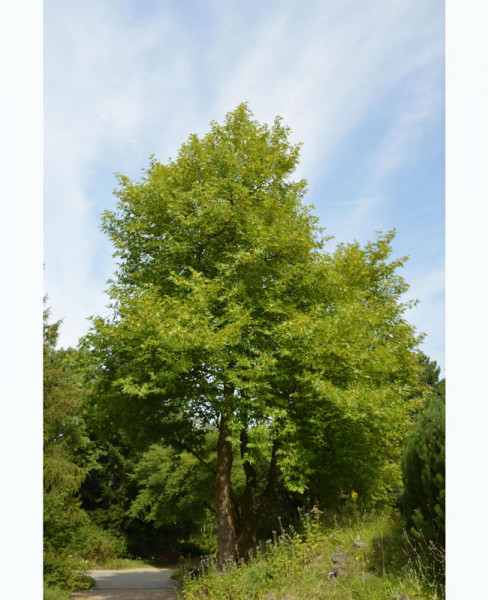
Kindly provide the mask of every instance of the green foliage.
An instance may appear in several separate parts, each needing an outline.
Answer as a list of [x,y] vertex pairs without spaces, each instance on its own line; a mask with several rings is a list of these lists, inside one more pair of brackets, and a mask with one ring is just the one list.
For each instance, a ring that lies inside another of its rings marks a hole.
[[424,568],[428,570],[432,579],[437,582],[440,587],[444,586],[445,568],[444,564],[445,532],[445,380],[438,381],[439,369],[434,361],[424,361],[428,379],[429,393],[424,403],[424,410],[417,415],[412,432],[408,440],[403,459],[403,469],[404,491],[401,501],[402,510],[412,542],[418,550],[425,558],[423,562]]
[[[81,573],[75,573],[73,562],[68,554],[61,553],[58,549],[54,549],[45,543],[44,552],[44,561],[43,565],[44,575],[44,586],[48,588],[58,588],[62,590],[86,589],[90,589],[95,583],[93,579]],[[59,592],[55,590],[49,590],[53,594],[58,594]]]
[[435,373],[429,380],[430,394],[425,400],[424,410],[417,416],[403,459],[403,474],[405,490],[402,500],[402,507],[408,528],[414,536],[444,546],[445,542],[445,381],[438,382],[439,369],[436,369],[436,362],[426,363],[428,373]]
[[[198,441],[199,424],[214,424],[221,410],[233,412],[237,431],[252,418],[264,423],[274,415],[267,403],[271,393],[268,377],[274,366],[275,325],[285,319],[287,303],[293,305],[301,301],[295,288],[303,279],[303,265],[321,244],[313,238],[317,220],[300,203],[306,183],[286,181],[298,161],[298,149],[287,142],[287,131],[277,119],[271,130],[251,120],[249,110],[243,105],[228,116],[223,127],[213,123],[211,132],[202,139],[192,135],[175,160],[165,166],[153,161],[139,185],[120,177],[118,212],[106,212],[103,229],[110,235],[121,263],[110,293],[114,302],[114,317],[110,322],[95,318],[92,332],[84,341],[91,354],[97,406],[134,437],[156,440],[162,435],[180,443]],[[231,384],[239,393],[223,398],[223,384]],[[144,427],[140,426],[142,407]]]
[[55,350],[60,322],[48,324],[49,310],[44,311],[44,331],[43,364],[44,368],[43,399],[44,485],[45,493],[62,495],[66,500],[77,492],[85,476],[90,460],[90,443],[85,424],[79,415],[82,398],[75,372],[71,365],[74,350]]
[[[116,210],[104,213],[102,227],[114,245],[118,268],[109,290],[112,303],[112,318],[94,318],[90,333],[82,340],[81,353],[94,421],[142,450],[161,442],[197,455],[204,451],[206,432],[225,420],[238,464],[246,470],[248,514],[257,519],[277,471],[285,488],[298,494],[309,488],[329,505],[337,504],[341,496],[356,490],[364,506],[384,501],[392,485],[399,483],[399,447],[409,427],[413,387],[417,384],[419,365],[414,351],[419,339],[403,316],[410,304],[401,300],[408,286],[397,273],[407,258],[391,259],[393,231],[362,247],[357,243],[341,244],[330,254],[317,219],[303,202],[307,183],[290,179],[298,163],[299,146],[289,143],[289,132],[278,117],[271,127],[257,123],[244,103],[202,137],[191,135],[174,160],[162,165],[153,159],[139,183],[120,175]],[[255,484],[254,465],[268,462],[268,477]],[[191,512],[171,489],[168,502],[175,501],[183,519]],[[152,485],[147,478],[136,507],[148,507],[144,497]],[[159,514],[142,511],[154,521],[163,522],[162,500]],[[173,486],[170,476],[157,485]]]
[[54,586],[44,586],[43,595],[43,600],[69,600],[70,594],[67,590]]
[[81,508],[77,493],[89,467],[93,464],[94,458],[85,423],[79,415],[82,398],[76,373],[71,364],[73,351],[55,350],[60,322],[49,324],[49,309],[44,311],[44,433],[44,579],[46,584],[72,589],[76,585],[80,584],[80,578],[74,574],[67,558],[68,550],[74,536],[87,523],[87,516]]
[[[167,544],[176,545],[184,555],[187,551],[181,540],[192,541],[208,552],[215,552],[215,503],[214,484],[216,463],[215,440],[217,432],[213,431],[206,434],[205,446],[198,456],[166,446],[156,445],[151,446],[136,463],[132,477],[137,486],[137,491],[128,513],[131,517],[153,524],[153,534],[163,536]],[[286,502],[280,502],[281,496],[286,497],[286,490],[280,489],[273,499],[271,509],[276,504],[274,511],[262,524],[263,533],[271,531],[276,525],[278,515],[295,510],[296,504],[286,507]],[[261,440],[262,432],[254,431],[251,436],[249,452],[252,454],[260,485],[264,485],[264,474],[268,457],[259,455],[253,443],[257,445]],[[238,458],[238,451],[236,447],[234,467],[232,471],[232,487],[235,499],[240,497],[245,485],[245,480]]]
[[90,514],[90,519],[101,528],[113,531],[126,530],[129,522],[128,511],[130,504],[136,494],[136,487],[132,480],[134,465],[138,458],[138,454],[132,451],[129,444],[125,443],[121,438],[113,435],[108,439],[100,439],[100,434],[96,430],[96,424],[92,424],[90,412],[86,410],[86,418],[92,434],[93,443],[97,453],[97,460],[88,473],[80,489],[80,496],[83,508]]
[[120,557],[124,557],[127,553],[127,549],[125,539],[122,535],[117,536],[107,531],[104,531],[97,527],[92,526],[82,532],[82,545],[80,554],[82,558],[92,561],[98,564],[102,564]]
[[[422,352],[419,352],[418,355],[422,370],[420,377],[420,384],[437,390],[438,387],[444,385],[439,381],[439,377],[441,370],[436,361],[432,360],[426,355]],[[441,381],[445,383],[445,379]]]
[[433,541],[444,546],[445,534],[445,401],[441,396],[433,395],[426,403],[425,409],[419,416],[416,422],[406,450],[404,461],[404,469],[405,491],[402,501],[402,505],[409,529],[415,537]]
[[92,521],[87,513],[82,507],[79,492],[88,473],[99,468],[97,462],[100,454],[90,437],[87,425],[83,417],[83,396],[77,371],[75,367],[75,350],[56,350],[59,323],[49,324],[49,310],[45,310],[44,319],[44,557],[44,582],[52,596],[58,594],[57,589],[88,589],[94,584],[92,580],[74,572],[74,557],[100,562],[122,556],[127,552],[125,541],[122,537],[104,531]]
[[[192,455],[184,452],[179,453],[168,447],[153,445],[141,458],[134,469],[134,479],[138,486],[138,493],[130,508],[130,515],[152,523],[158,528],[163,530],[168,537],[175,539],[188,539],[200,529],[206,517],[208,509],[214,511],[214,495],[213,484],[215,465],[215,450],[212,457],[202,455],[199,460]],[[203,467],[201,461],[205,463]]]

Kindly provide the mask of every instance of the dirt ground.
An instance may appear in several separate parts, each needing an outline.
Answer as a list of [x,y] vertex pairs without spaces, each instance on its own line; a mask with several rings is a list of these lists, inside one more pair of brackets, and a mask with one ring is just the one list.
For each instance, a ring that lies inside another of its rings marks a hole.
[[166,568],[160,569],[149,567],[148,568],[117,570],[92,570],[87,573],[96,580],[96,586],[90,591],[74,591],[70,596],[72,600],[88,598],[92,600],[175,600],[177,596],[175,588],[176,582],[170,578],[174,570]]

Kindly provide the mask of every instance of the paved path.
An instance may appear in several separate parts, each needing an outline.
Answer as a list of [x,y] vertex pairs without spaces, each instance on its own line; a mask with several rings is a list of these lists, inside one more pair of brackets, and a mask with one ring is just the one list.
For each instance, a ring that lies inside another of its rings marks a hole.
[[93,590],[85,591],[78,591],[71,594],[71,599],[112,600],[173,600],[177,598],[175,589],[176,583],[170,576],[174,571],[173,569],[148,567],[148,568],[117,570],[96,570],[88,571],[88,575],[97,581]]

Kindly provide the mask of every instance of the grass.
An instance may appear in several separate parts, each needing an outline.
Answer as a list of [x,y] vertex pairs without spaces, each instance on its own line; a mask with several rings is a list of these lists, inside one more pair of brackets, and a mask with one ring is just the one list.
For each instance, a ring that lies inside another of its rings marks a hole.
[[[412,556],[412,552],[402,531],[398,516],[394,515],[351,517],[338,522],[325,524],[317,514],[305,516],[303,531],[299,534],[292,529],[277,533],[258,550],[248,564],[242,563],[229,565],[223,572],[218,572],[214,563],[208,564],[202,576],[195,580],[188,575],[183,576],[183,588],[181,594],[182,600],[280,600],[286,597],[290,600],[386,600],[403,596],[420,600],[440,600],[444,594],[422,570],[422,561]],[[332,575],[334,566],[340,571],[337,576]]]
[[69,600],[70,592],[55,586],[45,586],[43,592],[43,596],[44,600]]

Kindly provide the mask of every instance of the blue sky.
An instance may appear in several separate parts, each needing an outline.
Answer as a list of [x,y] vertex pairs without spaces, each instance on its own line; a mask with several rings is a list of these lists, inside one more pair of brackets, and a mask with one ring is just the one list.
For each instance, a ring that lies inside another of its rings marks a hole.
[[76,345],[89,326],[88,315],[106,313],[105,284],[114,269],[111,246],[99,229],[101,211],[114,206],[115,171],[137,179],[152,153],[162,162],[173,156],[191,132],[205,133],[211,120],[221,121],[229,110],[246,100],[259,121],[270,122],[279,113],[292,130],[292,139],[303,142],[302,157],[297,176],[309,180],[308,202],[313,204],[323,226],[338,241],[368,241],[376,231],[396,228],[395,254],[411,256],[403,274],[411,286],[407,297],[421,300],[407,317],[427,337],[422,349],[444,367],[444,3],[436,0],[249,1],[77,1],[45,0],[45,131],[45,189],[44,244],[45,284],[54,318],[64,318],[60,345]]

